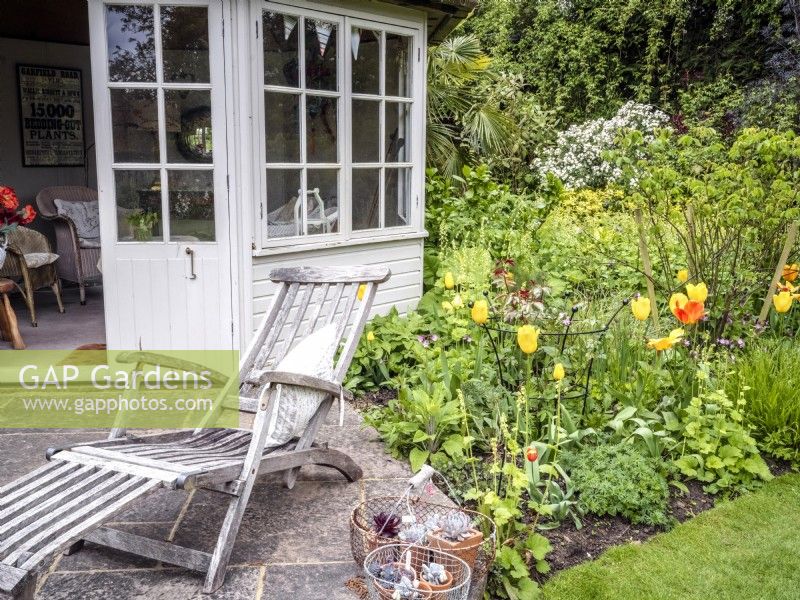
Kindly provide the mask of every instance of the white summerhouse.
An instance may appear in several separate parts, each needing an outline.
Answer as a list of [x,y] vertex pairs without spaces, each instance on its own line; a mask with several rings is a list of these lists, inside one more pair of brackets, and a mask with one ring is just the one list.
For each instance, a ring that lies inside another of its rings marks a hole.
[[[375,310],[408,309],[421,297],[424,227],[425,71],[427,43],[443,37],[473,5],[472,0],[323,1],[189,0],[87,0],[67,0],[66,2],[22,2],[8,14],[0,28],[0,68],[11,70],[18,63],[82,68],[86,163],[80,168],[54,165],[49,169],[23,169],[5,148],[0,155],[0,178],[32,196],[45,185],[85,183],[98,190],[107,344],[112,348],[237,348],[243,346],[268,306],[272,288],[267,275],[275,266],[381,264],[389,265],[394,276],[378,293]],[[6,31],[30,19],[37,36]],[[0,101],[16,104],[13,90],[3,92]],[[134,219],[142,210],[153,217],[145,223]],[[10,126],[0,116],[0,126],[11,138]]]

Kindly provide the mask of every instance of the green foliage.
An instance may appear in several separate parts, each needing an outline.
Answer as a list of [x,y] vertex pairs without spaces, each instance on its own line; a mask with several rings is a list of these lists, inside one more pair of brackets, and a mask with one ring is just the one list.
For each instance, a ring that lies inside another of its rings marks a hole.
[[747,403],[745,418],[760,446],[764,451],[774,456],[791,462],[795,468],[800,469],[800,369],[800,349],[795,340],[760,340],[737,364],[737,377],[728,378],[726,388],[731,397],[743,395]]
[[560,202],[549,214],[538,232],[536,252],[531,260],[537,272],[541,272],[555,295],[567,290],[576,295],[586,294],[594,297],[609,296],[621,299],[637,290],[641,285],[641,276],[638,270],[638,248],[636,244],[636,228],[633,218],[622,209],[623,195],[620,190],[610,188],[599,190],[565,191]]
[[[365,422],[377,429],[392,454],[399,458],[408,458],[414,472],[427,462],[436,468],[443,468],[451,461],[458,463],[465,461],[464,450],[471,442],[462,430],[463,414],[458,392],[460,379],[452,374],[444,366],[441,379],[432,380],[423,375],[419,387],[401,389],[397,399],[391,401],[386,409],[375,409],[365,415]],[[446,366],[446,359],[441,357],[442,364]]]
[[[707,88],[730,79],[741,82],[756,81],[768,71],[768,60],[780,51],[771,47],[771,40],[781,38],[775,30],[783,23],[792,23],[791,15],[779,12],[780,0],[702,0],[698,2],[653,3],[646,0],[586,0],[567,2],[560,0],[492,0],[482,2],[475,17],[465,27],[478,35],[501,68],[520,73],[537,102],[546,109],[554,109],[564,123],[575,123],[591,117],[605,116],[628,100],[658,104],[681,113],[681,101],[692,109],[689,118],[703,117],[721,103],[733,105],[741,91],[737,88],[709,94]],[[687,102],[687,96],[696,91],[699,98]]]
[[756,444],[744,422],[745,399],[741,394],[735,402],[731,401],[723,390],[717,390],[704,393],[692,399],[687,408],[682,411],[680,417],[681,437],[675,453],[674,464],[684,476],[704,482],[704,489],[710,493],[733,492],[755,488],[772,477],[767,466],[761,457]]
[[499,150],[515,129],[515,123],[504,114],[499,105],[499,98],[490,92],[491,88],[489,84],[495,76],[490,59],[482,52],[479,40],[472,35],[460,35],[451,37],[428,52],[427,116],[427,152],[429,164],[436,167],[448,177],[458,174],[463,164],[472,156],[492,153]]
[[[627,154],[618,154],[617,160],[627,174],[629,198],[645,212],[651,251],[655,253],[656,284],[665,294],[674,288],[676,270],[688,267],[692,280],[706,282],[710,294],[705,306],[710,311],[715,338],[721,337],[729,322],[757,312],[778,258],[788,224],[800,217],[800,139],[794,133],[769,130],[744,130],[729,144],[716,132],[708,128],[694,130],[684,136],[664,130],[651,145],[641,147],[641,135],[631,134],[626,141]],[[669,243],[677,235],[682,247],[680,255],[685,256],[687,264],[676,264]]]
[[397,400],[390,401],[388,410],[376,410],[365,417],[366,422],[377,429],[390,450],[396,456],[409,458],[412,470],[417,471],[426,461],[438,468],[444,462],[463,457],[463,437],[460,433],[460,414],[457,400],[448,400],[443,385],[436,385],[431,394],[419,388],[412,390],[402,389]]
[[[678,101],[682,115],[690,123],[699,123],[722,130],[728,131],[734,126],[733,117],[734,112],[744,102],[744,95],[742,87],[732,75],[726,74],[716,79],[694,81],[678,92]],[[769,123],[767,119],[764,123]]]
[[561,193],[561,185],[553,178],[548,178],[536,193],[514,194],[508,185],[498,183],[492,176],[487,166],[480,166],[474,169],[463,167],[462,176],[449,181],[430,169],[426,186],[427,198],[427,228],[430,233],[429,244],[440,249],[455,248],[464,246],[487,248],[493,259],[506,258],[521,258],[528,254],[535,241],[535,233]]
[[[455,277],[455,286],[453,294],[460,294],[464,303],[477,298],[489,286],[494,262],[489,250],[484,247],[476,247],[464,245],[460,245],[450,249],[444,249],[440,255],[439,276],[436,283],[439,287],[443,287],[443,277],[448,271]],[[450,299],[448,295],[444,298]]]
[[607,427],[613,432],[610,438],[611,442],[621,440],[637,447],[645,454],[651,458],[660,461],[662,457],[674,449],[677,443],[671,433],[677,424],[677,418],[672,411],[662,411],[658,413],[631,406],[627,406],[621,410],[608,422]]
[[658,470],[659,466],[657,462],[644,456],[628,443],[589,447],[569,456],[568,461],[573,482],[577,490],[580,504],[588,512],[598,515],[624,516],[634,523],[665,525],[668,521],[666,514],[668,493],[667,482]]
[[374,317],[360,341],[345,381],[345,386],[355,393],[373,391],[403,378],[420,365],[424,358],[424,350],[417,337],[421,332],[430,330],[421,314],[412,312],[406,317],[401,317],[394,306],[387,315]]
[[[519,463],[525,460],[520,447],[516,440],[516,432],[509,431],[504,417],[500,417],[499,432],[503,440],[502,452],[497,447],[498,441],[494,440],[494,455],[487,474],[492,478],[491,486],[480,485],[476,478],[475,487],[466,495],[467,499],[475,502],[478,511],[492,519],[497,527],[497,555],[487,590],[490,598],[514,600],[531,600],[539,597],[539,588],[531,577],[531,572],[548,573],[549,566],[545,559],[551,548],[550,542],[524,521],[524,496],[528,483],[528,478]],[[470,460],[474,463],[474,457],[470,454]]]
[[525,471],[528,481],[529,506],[541,517],[534,525],[543,530],[558,528],[564,521],[571,519],[577,529],[583,527],[580,518],[584,511],[576,499],[576,488],[570,476],[561,464],[560,451],[572,447],[577,447],[583,437],[593,434],[592,430],[582,431],[568,426],[569,430],[562,428],[560,423],[553,423],[552,427],[547,428],[546,438],[532,443],[531,447],[536,449],[538,454],[537,460],[533,461],[528,460],[525,464]]

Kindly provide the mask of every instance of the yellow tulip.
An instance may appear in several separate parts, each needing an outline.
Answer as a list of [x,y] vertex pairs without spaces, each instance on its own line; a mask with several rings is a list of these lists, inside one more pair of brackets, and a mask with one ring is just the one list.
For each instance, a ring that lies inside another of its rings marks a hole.
[[357,293],[357,297],[359,301],[363,300],[364,296],[366,292],[366,284],[361,284],[358,289]]
[[444,285],[446,289],[450,290],[454,288],[455,284],[454,276],[453,276],[452,272],[447,272],[444,276]]
[[686,285],[687,294],[689,299],[696,302],[704,303],[708,296],[708,290],[706,284],[701,282],[697,284],[692,284],[690,283]]
[[640,297],[631,301],[631,308],[633,315],[637,320],[644,321],[649,317],[651,310],[651,304],[649,298],[644,297]]
[[673,294],[670,298],[669,303],[669,307],[672,313],[676,314],[676,308],[682,308],[689,300],[685,294],[679,292]]
[[457,293],[453,299],[452,304],[453,308],[459,309],[463,307],[464,305],[463,301],[460,295],[460,294]]
[[474,302],[471,312],[471,316],[474,322],[478,324],[484,324],[488,321],[489,311],[488,302],[482,299]]
[[538,348],[538,340],[540,331],[531,325],[523,325],[518,329],[517,336],[517,341],[520,348],[527,354],[533,354]]
[[553,377],[555,381],[560,381],[564,379],[565,375],[565,371],[564,367],[562,363],[557,363],[554,367],[553,373]]
[[689,277],[689,273],[687,269],[682,269],[677,272],[677,278],[680,283],[685,283],[688,281]]
[[369,330],[366,337],[368,342],[371,342],[375,340],[375,336],[374,332],[370,331]]
[[441,305],[442,309],[448,312],[452,312],[453,310],[453,304],[448,301],[442,301]]
[[792,264],[788,264],[783,267],[783,278],[790,283],[795,281],[800,273],[800,265],[796,263]]
[[663,338],[651,339],[648,342],[647,346],[652,349],[659,351],[670,349],[682,339],[684,335],[684,329],[675,329],[670,332],[669,336]]
[[773,302],[775,309],[778,313],[785,313],[789,311],[792,306],[793,298],[791,293],[787,291],[783,291],[773,296]]

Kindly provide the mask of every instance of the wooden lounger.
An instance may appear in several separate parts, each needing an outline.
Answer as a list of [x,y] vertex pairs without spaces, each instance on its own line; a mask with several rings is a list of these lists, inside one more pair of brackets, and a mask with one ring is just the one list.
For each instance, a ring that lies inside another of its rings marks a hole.
[[[341,385],[370,312],[378,284],[389,279],[389,270],[380,266],[339,269],[279,269],[271,272],[271,280],[280,284],[271,308],[240,365],[239,410],[255,414],[252,429],[207,429],[132,436],[116,428],[108,440],[47,450],[48,464],[0,488],[0,597],[33,598],[37,573],[64,549],[78,550],[84,540],[123,551],[206,573],[204,592],[213,592],[222,585],[233,546],[256,476],[283,471],[285,485],[293,487],[300,467],[311,464],[328,466],[338,470],[351,482],[360,478],[363,472],[346,454],[313,442],[335,399],[350,396]],[[120,511],[159,488],[178,489],[205,488],[219,493],[220,501],[229,505],[213,554],[104,527]],[[338,339],[343,342],[334,370],[334,382],[298,374],[267,370],[268,365],[276,365],[299,338],[329,323],[336,323]],[[298,385],[326,392],[325,398],[300,438],[278,448],[265,449],[269,423],[282,385]],[[156,359],[143,351],[129,354],[129,360],[142,364]],[[358,287],[365,286],[359,300]]]

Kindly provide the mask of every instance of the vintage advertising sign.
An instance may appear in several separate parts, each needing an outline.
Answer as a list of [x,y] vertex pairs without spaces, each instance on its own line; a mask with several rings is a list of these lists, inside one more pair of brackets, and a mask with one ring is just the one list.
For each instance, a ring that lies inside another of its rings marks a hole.
[[44,166],[51,167],[84,165],[84,134],[82,84],[82,75],[79,69],[25,65],[17,65],[20,106],[23,160],[23,166],[29,167]]

